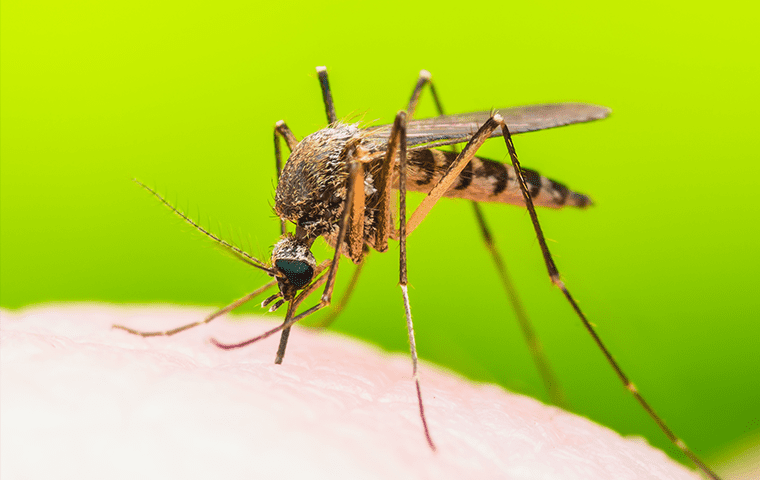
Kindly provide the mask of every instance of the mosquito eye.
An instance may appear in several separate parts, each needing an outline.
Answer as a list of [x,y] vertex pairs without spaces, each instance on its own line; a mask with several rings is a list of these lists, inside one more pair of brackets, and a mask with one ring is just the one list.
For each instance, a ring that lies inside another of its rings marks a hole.
[[290,260],[280,259],[275,261],[275,265],[280,271],[284,273],[288,280],[298,289],[300,289],[307,285],[311,280],[314,274],[313,268],[306,262],[295,260]]

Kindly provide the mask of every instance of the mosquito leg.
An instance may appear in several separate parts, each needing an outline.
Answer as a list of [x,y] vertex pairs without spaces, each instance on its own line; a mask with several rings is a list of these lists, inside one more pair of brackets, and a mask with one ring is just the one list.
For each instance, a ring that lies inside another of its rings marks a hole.
[[365,176],[364,163],[356,162],[356,176],[357,182],[361,182],[352,191],[352,196],[348,200],[351,209],[346,236],[347,251],[347,255],[357,264],[361,262],[365,251],[364,247],[365,205],[364,180]]
[[[290,151],[294,149],[298,142],[291,130],[287,126],[284,121],[280,120],[275,124],[274,133],[274,141],[276,168],[277,180],[279,180],[282,168],[280,141],[280,137],[284,138]],[[276,358],[275,363],[279,365],[282,361],[290,332],[289,328],[283,330],[281,337],[280,344]],[[280,218],[280,233],[283,237],[286,233],[286,221]]]
[[[282,364],[284,357],[290,332],[292,327],[287,327],[282,330],[279,344],[274,363],[279,365]],[[288,307],[285,320],[283,323],[285,323],[293,317],[294,311],[294,302],[290,301]]]
[[337,118],[328,79],[326,67],[320,66],[316,68],[319,79],[322,92],[325,109],[329,125],[337,122]]
[[719,480],[718,476],[689,449],[682,440],[680,440],[646,401],[623,371],[604,344],[592,325],[588,320],[560,278],[559,272],[554,262],[538,220],[537,214],[527,187],[511,136],[505,122],[501,119],[500,124],[518,182],[538,240],[549,276],[553,284],[559,288],[609,363],[624,386],[634,397],[672,443],[682,451],[701,470],[712,479]]
[[391,139],[398,138],[399,157],[400,161],[399,170],[399,222],[400,262],[399,281],[404,304],[413,369],[413,376],[416,388],[420,415],[426,439],[431,449],[436,452],[436,447],[432,440],[426,420],[422,398],[418,368],[418,358],[408,292],[407,257],[406,244],[407,237],[406,218],[406,170],[407,166],[406,147],[406,111],[398,113],[391,132]]
[[374,248],[380,252],[384,252],[388,250],[388,239],[394,232],[392,217],[392,198],[393,176],[394,166],[396,162],[398,146],[401,137],[398,132],[401,126],[399,116],[397,116],[390,135],[385,157],[376,175],[375,182],[375,186],[380,194],[380,201],[378,202],[376,216],[376,229],[374,243]]
[[[406,112],[400,111],[396,116],[389,138],[385,160],[376,179],[376,187],[381,193],[381,199],[377,208],[377,217],[378,221],[374,247],[381,252],[387,250],[387,241],[393,227],[390,213],[391,198],[392,174],[395,158],[399,158],[400,228],[399,232],[400,248],[400,285],[404,302],[413,367],[413,374],[415,382],[421,419],[426,439],[432,450],[436,450],[429,431],[423,405],[418,368],[418,360],[408,293],[406,245],[406,165],[407,161],[406,152]],[[495,123],[492,130],[496,128]]]
[[[290,332],[292,327],[287,327],[282,330],[279,344],[274,364],[282,364]],[[284,321],[283,324],[287,322],[292,316],[289,307],[288,312]]]
[[216,318],[229,312],[242,305],[272,287],[276,285],[276,281],[270,281],[270,282],[221,309],[208,316],[204,320],[195,322],[169,330],[163,331],[140,331],[121,325],[113,325],[112,328],[124,330],[129,333],[144,337],[163,336],[170,336],[197,326],[205,324],[210,322]]

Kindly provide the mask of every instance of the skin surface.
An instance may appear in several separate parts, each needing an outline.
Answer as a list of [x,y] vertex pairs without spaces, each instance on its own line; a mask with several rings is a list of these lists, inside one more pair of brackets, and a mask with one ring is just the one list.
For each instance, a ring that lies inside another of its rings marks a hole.
[[639,439],[623,437],[585,419],[491,385],[479,385],[421,363],[422,386],[428,422],[439,452],[433,453],[424,441],[408,357],[386,354],[346,337],[294,328],[283,366],[272,364],[278,341],[276,336],[243,349],[223,352],[209,343],[210,336],[227,343],[248,338],[276,324],[246,316],[232,322],[224,319],[169,337],[142,338],[109,328],[113,322],[150,330],[171,328],[205,317],[205,310],[174,307],[119,307],[96,305],[40,306],[17,312],[3,311],[0,324],[1,364],[0,477],[5,478],[386,478],[631,479],[699,479],[697,475]]

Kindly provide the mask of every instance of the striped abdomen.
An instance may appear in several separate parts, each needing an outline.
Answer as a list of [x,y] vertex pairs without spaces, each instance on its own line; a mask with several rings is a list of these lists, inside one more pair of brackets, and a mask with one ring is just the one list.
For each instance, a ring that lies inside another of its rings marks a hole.
[[[519,205],[525,204],[512,166],[483,158],[475,157],[464,169],[458,179],[446,193],[445,197],[462,198],[482,202],[495,202]],[[430,149],[408,152],[406,189],[425,193],[429,192],[446,171],[458,154],[452,152]],[[541,175],[534,170],[523,168],[524,175],[533,203],[537,206],[560,208],[567,206],[583,208],[593,204],[588,196],[570,190],[564,185]]]

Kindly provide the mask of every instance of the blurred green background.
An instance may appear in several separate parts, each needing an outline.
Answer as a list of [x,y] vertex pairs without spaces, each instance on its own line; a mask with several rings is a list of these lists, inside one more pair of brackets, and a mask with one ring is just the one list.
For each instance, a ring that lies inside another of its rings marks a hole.
[[[420,69],[429,69],[449,113],[554,101],[585,101],[611,106],[614,116],[602,122],[522,135],[514,139],[523,164],[594,197],[594,209],[538,212],[566,283],[641,392],[693,449],[708,458],[733,455],[737,444],[760,430],[760,316],[758,232],[760,168],[757,7],[749,2],[612,4],[608,2],[375,3],[295,1],[277,4],[242,2],[186,3],[6,0],[2,4],[2,92],[0,198],[0,306],[14,309],[43,302],[166,303],[220,307],[261,285],[266,276],[220,251],[129,180],[138,177],[223,236],[266,260],[279,228],[273,212],[274,178],[272,126],[283,118],[300,138],[325,125],[315,66],[328,66],[339,117],[387,123],[405,106]],[[546,401],[547,397],[482,243],[468,202],[443,200],[409,242],[411,297],[421,358]],[[684,461],[622,387],[559,292],[549,284],[527,213],[513,206],[487,205],[484,210],[573,410],[626,434],[640,435]],[[333,328],[396,351],[408,351],[398,280],[398,243],[387,255],[371,254],[354,298]],[[484,155],[507,161],[502,141],[485,145]],[[353,266],[343,262],[337,291],[342,292]],[[429,95],[423,93],[420,115],[434,114]],[[318,259],[326,258],[328,248],[318,247]],[[254,305],[240,311],[261,311]]]

